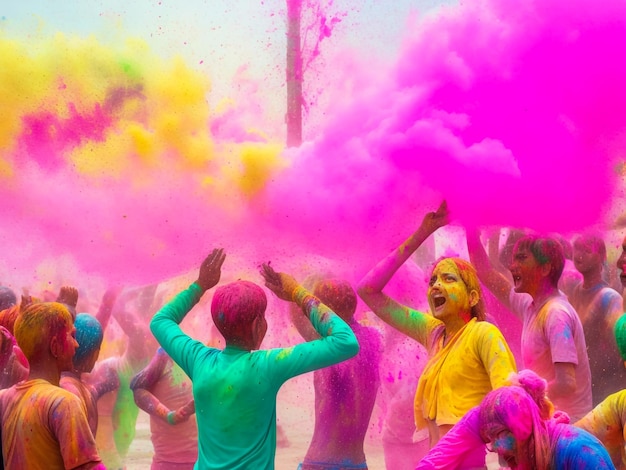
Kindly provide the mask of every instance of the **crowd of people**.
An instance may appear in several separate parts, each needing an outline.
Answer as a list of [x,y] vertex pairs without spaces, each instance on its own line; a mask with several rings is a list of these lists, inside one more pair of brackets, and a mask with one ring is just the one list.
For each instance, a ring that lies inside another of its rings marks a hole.
[[[355,283],[313,272],[300,283],[292,275],[276,271],[269,263],[261,265],[260,276],[266,289],[248,279],[220,284],[226,252],[215,248],[201,263],[196,280],[165,303],[154,285],[131,289],[116,287],[106,290],[98,306],[79,302],[79,289],[63,285],[57,294],[42,292],[40,299],[25,292],[20,299],[10,287],[0,287],[0,428],[3,469],[124,469],[140,409],[149,415],[153,450],[152,470],[217,469],[274,469],[277,444],[285,437],[277,419],[277,396],[281,386],[294,377],[313,371],[314,429],[298,469],[305,470],[368,469],[364,442],[378,401],[386,404],[382,414],[385,460],[388,469],[484,469],[496,455],[502,468],[535,469],[626,468],[626,325],[621,290],[626,284],[626,239],[616,266],[620,274],[617,282],[608,274],[606,244],[599,233],[584,233],[570,240],[509,229],[503,243],[484,242],[478,230],[466,229],[467,260],[455,255],[433,260],[422,309],[389,287],[402,267],[416,264],[416,252],[440,229],[450,223],[446,203],[426,215],[415,232]],[[267,289],[286,305],[291,323],[304,341],[267,349],[262,347],[267,331]],[[203,329],[214,332],[213,340],[189,335],[180,325],[199,302],[210,297],[211,320]],[[118,344],[106,343],[105,336],[113,322],[119,330]],[[369,309],[369,317],[357,319],[358,297]],[[88,304],[95,314],[81,311]]]

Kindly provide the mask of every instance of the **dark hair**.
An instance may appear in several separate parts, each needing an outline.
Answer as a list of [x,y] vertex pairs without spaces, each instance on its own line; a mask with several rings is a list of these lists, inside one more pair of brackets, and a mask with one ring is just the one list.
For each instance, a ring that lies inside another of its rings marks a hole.
[[335,279],[330,279],[316,283],[313,294],[345,321],[351,321],[356,310],[357,302],[356,294],[351,285],[347,281]]
[[557,286],[563,271],[565,263],[565,259],[562,246],[559,241],[553,238],[544,238],[533,235],[527,235],[519,240],[516,244],[514,252],[523,249],[528,249],[531,253],[539,265],[543,266],[547,264],[551,264],[551,270],[549,275],[549,279],[554,286]]

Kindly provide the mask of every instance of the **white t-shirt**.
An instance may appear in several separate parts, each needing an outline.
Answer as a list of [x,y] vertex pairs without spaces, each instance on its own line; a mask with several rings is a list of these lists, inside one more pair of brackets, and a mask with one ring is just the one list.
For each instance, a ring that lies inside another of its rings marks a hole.
[[522,339],[522,357],[523,367],[532,370],[549,382],[555,379],[554,363],[570,363],[575,365],[577,391],[566,397],[550,398],[557,409],[566,412],[573,422],[581,418],[592,409],[591,375],[582,325],[578,315],[565,296],[557,295],[549,298],[540,305],[535,305],[530,295],[516,293],[512,290],[510,296],[511,309],[521,317],[523,322]]

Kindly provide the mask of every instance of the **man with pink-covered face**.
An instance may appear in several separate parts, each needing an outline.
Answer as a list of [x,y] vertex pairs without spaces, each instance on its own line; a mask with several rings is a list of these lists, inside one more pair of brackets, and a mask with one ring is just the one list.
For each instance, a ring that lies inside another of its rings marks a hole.
[[569,414],[573,420],[579,419],[592,409],[591,374],[583,329],[579,316],[568,300],[559,290],[558,285],[565,263],[562,245],[554,238],[529,235],[518,240],[514,248],[510,268],[513,283],[492,266],[476,231],[468,230],[467,237],[469,255],[482,283],[512,312],[522,321],[522,334],[521,343],[523,367],[533,370],[548,382],[548,393],[558,410]]

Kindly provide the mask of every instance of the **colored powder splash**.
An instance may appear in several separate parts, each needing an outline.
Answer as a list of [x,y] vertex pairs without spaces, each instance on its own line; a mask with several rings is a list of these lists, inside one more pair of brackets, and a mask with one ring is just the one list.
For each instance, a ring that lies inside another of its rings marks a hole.
[[[0,125],[0,190],[6,203],[1,215],[0,238],[5,246],[18,247],[3,258],[7,272],[28,272],[44,260],[71,254],[82,271],[125,282],[144,283],[164,279],[194,268],[213,246],[223,246],[249,270],[271,258],[279,269],[328,270],[354,281],[416,228],[425,211],[432,210],[446,197],[455,220],[462,224],[524,226],[540,230],[574,231],[602,221],[622,180],[612,169],[619,163],[623,136],[626,66],[620,59],[626,50],[626,6],[616,2],[552,0],[513,6],[502,0],[481,0],[443,9],[433,15],[412,19],[400,52],[390,64],[375,58],[362,59],[358,50],[335,51],[325,73],[333,74],[335,87],[325,91],[326,120],[315,125],[320,131],[300,148],[283,151],[283,137],[262,124],[261,110],[225,100],[214,111],[208,107],[209,79],[177,58],[167,61],[154,55],[143,41],[131,39],[113,48],[89,39],[62,36],[21,42],[0,36],[0,85],[13,91],[0,97],[0,107],[12,110]],[[254,95],[263,84],[246,76],[244,67],[239,78],[245,85],[244,94]]]
[[605,220],[619,181],[613,169],[620,156],[623,141],[626,65],[620,58],[626,49],[625,5],[619,2],[561,1],[528,2],[521,6],[498,0],[467,2],[414,22],[388,78],[341,77],[352,86],[351,93],[337,93],[336,107],[327,114],[331,117],[318,138],[303,147],[280,182],[269,187],[276,205],[280,200],[285,214],[302,213],[307,215],[298,219],[312,235],[325,230],[326,243],[333,237],[350,239],[341,248],[353,245],[375,249],[376,238],[399,231],[398,222],[406,225],[405,234],[418,225],[422,212],[434,209],[444,196],[456,220],[466,225],[501,225],[564,232],[580,230]]
[[245,139],[232,137],[257,133],[242,129],[237,116],[228,119],[228,105],[221,117],[230,130],[231,138],[216,142],[208,129],[210,111],[205,98],[211,87],[208,78],[186,66],[178,57],[166,62],[151,54],[144,42],[132,39],[115,49],[92,40],[59,35],[22,44],[0,36],[1,86],[12,91],[1,96],[0,107],[9,111],[0,126],[0,150],[2,157],[0,193],[5,201],[0,232],[4,247],[13,247],[2,258],[9,271],[27,272],[46,260],[70,253],[83,272],[101,275],[111,282],[148,282],[164,279],[196,265],[208,249],[228,237],[240,216],[239,202],[262,186],[271,165],[280,165],[279,153],[281,146],[265,138],[239,145]]

